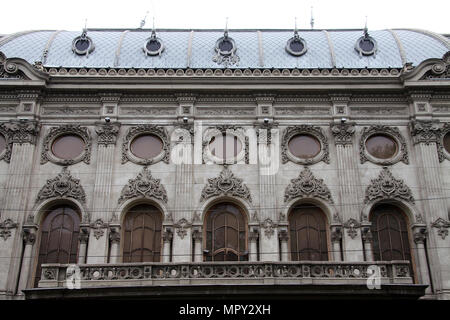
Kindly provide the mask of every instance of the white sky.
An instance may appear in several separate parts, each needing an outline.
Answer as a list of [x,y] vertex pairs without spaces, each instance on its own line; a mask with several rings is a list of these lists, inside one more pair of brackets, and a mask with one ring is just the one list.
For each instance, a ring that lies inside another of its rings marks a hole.
[[294,25],[294,17],[297,17],[299,29],[309,28],[311,6],[314,6],[315,29],[324,29],[362,28],[367,14],[369,30],[392,28],[419,28],[441,33],[450,33],[450,0],[412,0],[406,1],[384,0],[271,0],[123,0],[119,1],[113,0],[4,0],[1,5],[0,34],[5,34],[27,30],[55,29],[60,30],[82,30],[86,18],[88,28],[137,28],[148,10],[149,11],[145,28],[151,28],[153,15],[155,19],[157,28],[207,28],[222,29],[225,25],[225,19],[229,16],[229,28],[249,28],[253,29],[272,28],[291,29]]

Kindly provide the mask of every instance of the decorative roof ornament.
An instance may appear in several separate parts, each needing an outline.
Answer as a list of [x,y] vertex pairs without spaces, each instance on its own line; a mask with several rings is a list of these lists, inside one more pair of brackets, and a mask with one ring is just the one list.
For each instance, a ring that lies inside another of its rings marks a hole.
[[154,16],[153,19],[153,25],[152,29],[151,36],[145,40],[144,46],[143,49],[144,53],[148,56],[157,56],[157,55],[161,56],[162,52],[164,51],[165,47],[161,39],[156,36],[155,21]]
[[378,49],[377,44],[377,43],[374,38],[371,37],[368,32],[367,21],[367,15],[366,17],[366,21],[365,26],[363,30],[363,36],[361,37],[357,40],[355,45],[355,49],[359,54],[362,58],[363,55],[366,56],[374,55]]
[[77,54],[80,55],[85,55],[87,56],[94,51],[95,47],[93,42],[91,38],[86,35],[88,31],[85,23],[85,26],[82,31],[82,34],[74,39],[72,43],[72,51]]
[[[288,40],[285,48],[288,53],[294,56],[300,56],[306,53],[307,49],[306,41],[302,38],[299,36],[297,26],[297,18],[295,18],[294,36]],[[313,17],[311,23],[313,27]]]
[[238,65],[240,58],[236,54],[237,48],[234,41],[228,34],[228,18],[226,18],[226,23],[224,31],[224,36],[218,39],[215,46],[216,55],[213,57],[213,61],[219,64],[223,64],[226,67],[236,65]]

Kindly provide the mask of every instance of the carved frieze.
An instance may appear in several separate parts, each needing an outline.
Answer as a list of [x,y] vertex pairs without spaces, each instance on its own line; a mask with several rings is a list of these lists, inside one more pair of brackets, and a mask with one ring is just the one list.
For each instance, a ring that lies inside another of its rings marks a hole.
[[6,241],[10,236],[11,238],[11,229],[14,229],[18,227],[18,224],[11,220],[11,219],[7,219],[0,223],[0,237],[4,239]]
[[300,173],[299,177],[291,180],[291,182],[286,188],[284,198],[284,202],[287,202],[293,199],[300,198],[319,198],[324,200],[330,203],[334,203],[329,188],[324,184],[323,179],[319,179],[315,178],[313,174],[309,168],[305,167]]
[[[363,163],[369,161],[377,164],[388,165],[394,164],[400,161],[404,162],[405,164],[409,164],[409,159],[406,142],[404,138],[401,134],[398,128],[394,127],[387,126],[381,125],[373,125],[375,126],[367,127],[363,128],[361,135],[359,146],[360,152],[360,162]],[[392,157],[387,159],[383,159],[377,158],[373,156],[367,151],[366,147],[366,143],[367,139],[375,135],[385,135],[393,139],[397,145],[397,150],[396,154]]]
[[[145,125],[140,125],[129,128],[122,144],[122,164],[126,163],[130,161],[137,164],[145,165],[149,165],[161,161],[169,164],[170,156],[170,144],[168,135],[166,130],[164,127],[150,124],[143,124]],[[154,157],[149,159],[145,159],[139,158],[132,154],[131,149],[131,144],[134,139],[139,136],[144,134],[148,134],[156,136],[161,140],[163,145],[160,154]]]
[[352,145],[352,139],[354,135],[355,131],[355,127],[354,124],[346,123],[342,123],[338,124],[332,124],[331,129],[331,131],[334,137],[335,143],[337,145]]
[[116,122],[117,123],[110,123],[102,124],[96,127],[95,131],[96,131],[98,138],[98,144],[101,145],[107,146],[108,145],[114,145],[116,144],[117,136],[119,132],[120,124]]
[[[299,164],[307,165],[316,163],[322,161],[328,164],[330,163],[328,139],[326,137],[323,133],[321,128],[316,126],[306,125],[295,126],[287,127],[284,131],[281,144],[281,153],[282,163],[286,163],[289,161]],[[320,143],[320,151],[317,155],[312,158],[299,158],[293,155],[290,151],[288,145],[290,140],[295,136],[302,134],[309,135],[316,138]]]
[[25,143],[35,144],[37,135],[39,133],[40,127],[38,122],[33,120],[21,120],[17,121],[13,121],[7,122],[3,125],[6,130],[11,142],[14,143],[24,144]]
[[376,179],[371,179],[371,184],[367,187],[365,197],[364,203],[368,203],[379,200],[390,199],[398,199],[413,203],[414,204],[415,200],[409,187],[405,184],[403,180],[399,179],[395,179],[394,177],[387,167],[383,167],[379,175]]
[[140,174],[134,179],[130,179],[127,185],[124,186],[122,190],[121,195],[118,201],[120,204],[129,199],[136,198],[154,198],[162,201],[166,204],[168,200],[166,191],[164,187],[160,182],[160,179],[156,179],[152,177],[151,172],[145,166]]
[[46,184],[44,186],[39,192],[37,198],[37,202],[52,198],[72,198],[84,203],[86,198],[85,192],[83,188],[80,184],[80,180],[72,177],[67,167],[63,167],[62,172],[52,179],[47,180]]
[[234,175],[228,167],[225,167],[220,174],[219,177],[213,178],[209,178],[208,183],[203,189],[201,194],[200,203],[212,197],[216,196],[225,195],[239,197],[248,201],[252,202],[251,194],[247,186],[243,184],[243,180],[234,176]]
[[[91,163],[90,162],[91,152],[91,147],[92,141],[90,133],[87,127],[83,127],[79,125],[74,125],[71,124],[67,125],[63,125],[56,127],[51,127],[44,139],[43,146],[40,163],[43,164],[47,163],[49,161],[53,163],[66,166],[74,164],[82,161],[87,164]],[[52,146],[55,140],[62,136],[66,135],[73,135],[78,137],[82,139],[84,143],[84,148],[82,153],[76,157],[72,159],[62,159],[53,154],[52,150]]]

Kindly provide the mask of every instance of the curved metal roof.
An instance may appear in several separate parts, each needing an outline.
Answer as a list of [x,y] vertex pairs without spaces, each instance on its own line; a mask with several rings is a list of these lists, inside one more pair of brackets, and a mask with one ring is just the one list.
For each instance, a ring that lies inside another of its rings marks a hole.
[[[298,57],[290,55],[285,49],[286,43],[293,35],[293,30],[229,30],[229,36],[234,39],[237,49],[236,53],[240,59],[239,64],[227,67],[230,68],[401,68],[406,62],[410,62],[415,66],[429,58],[441,58],[450,48],[450,40],[443,36],[425,30],[398,29],[370,31],[370,36],[376,40],[378,47],[376,54],[371,56],[361,56],[354,48],[356,42],[363,34],[363,30],[299,30],[299,35],[306,41],[308,49],[304,55]],[[6,56],[23,58],[32,64],[36,61],[42,61],[45,67],[88,68],[201,68],[228,68],[213,61],[215,44],[218,39],[224,35],[222,30],[157,30],[157,35],[164,43],[165,49],[160,56],[146,56],[142,49],[146,40],[151,34],[151,30],[134,29],[130,30],[90,29],[87,34],[94,42],[95,50],[87,56],[76,55],[72,50],[72,41],[82,32],[64,31],[27,31],[6,36],[0,39],[0,49]]]

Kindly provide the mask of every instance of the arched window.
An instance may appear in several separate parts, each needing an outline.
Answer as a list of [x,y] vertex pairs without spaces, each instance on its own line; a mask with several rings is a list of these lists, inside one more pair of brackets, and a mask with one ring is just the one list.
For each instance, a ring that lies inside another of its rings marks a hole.
[[162,214],[156,207],[146,204],[141,204],[132,207],[126,215],[124,225],[123,258],[123,262],[160,262],[161,246]]
[[373,237],[373,250],[374,260],[379,261],[404,260],[411,261],[411,252],[409,243],[408,226],[404,213],[396,206],[389,204],[380,204],[373,209],[370,214],[371,230]]
[[69,206],[57,206],[50,210],[42,222],[40,237],[40,244],[37,268],[35,278],[35,288],[37,286],[41,276],[41,265],[48,263],[58,263],[62,264],[77,263],[78,242],[80,221],[80,216],[75,209]]
[[315,261],[328,261],[328,243],[327,236],[326,219],[325,215],[321,209],[311,204],[303,204],[293,208],[289,216],[290,243],[291,253],[291,260],[294,261],[308,260]]
[[206,227],[206,261],[247,261],[248,257],[246,233],[247,231],[244,215],[238,207],[229,203],[222,203],[214,206],[207,212]]

